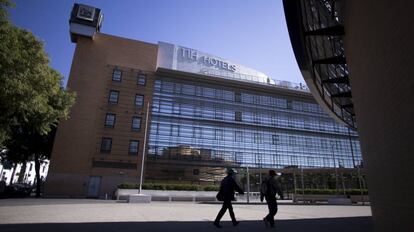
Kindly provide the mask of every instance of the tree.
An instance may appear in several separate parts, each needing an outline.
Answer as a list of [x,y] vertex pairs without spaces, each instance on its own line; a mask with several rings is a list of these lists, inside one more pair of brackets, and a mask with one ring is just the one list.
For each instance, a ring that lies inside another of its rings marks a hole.
[[43,148],[46,140],[50,139],[49,133],[52,129],[57,127],[60,118],[68,118],[69,110],[74,102],[75,94],[64,89],[61,84],[62,76],[55,70],[50,67],[48,57],[44,50],[43,45],[33,34],[26,30],[18,28],[10,23],[7,17],[7,13],[6,8],[12,6],[8,0],[0,0],[0,113],[0,145],[7,148],[7,159],[17,162],[24,162],[33,157],[36,164],[40,164],[41,158],[45,156]]

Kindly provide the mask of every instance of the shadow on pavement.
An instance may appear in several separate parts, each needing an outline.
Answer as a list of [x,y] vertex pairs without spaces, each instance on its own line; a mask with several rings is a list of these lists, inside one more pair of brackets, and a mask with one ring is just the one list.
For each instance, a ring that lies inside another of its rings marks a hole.
[[269,228],[264,225],[262,221],[241,221],[237,227],[233,227],[230,221],[221,222],[223,228],[215,228],[211,221],[202,221],[180,222],[175,221],[161,222],[107,222],[85,223],[49,223],[27,224],[0,224],[0,231],[5,232],[17,232],[21,231],[40,232],[79,232],[83,231],[94,232],[164,232],[172,231],[185,232],[195,232],[216,231],[220,232],[229,231],[244,231],[255,232],[259,231],[302,232],[368,232],[372,231],[372,217],[349,217],[345,218],[329,218],[309,219],[277,220],[276,228]]

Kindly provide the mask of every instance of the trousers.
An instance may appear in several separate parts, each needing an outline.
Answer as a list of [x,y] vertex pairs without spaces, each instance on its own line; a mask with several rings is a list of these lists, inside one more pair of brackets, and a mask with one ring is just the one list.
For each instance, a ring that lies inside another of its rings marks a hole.
[[274,217],[276,214],[278,210],[278,206],[277,204],[276,197],[274,196],[265,196],[266,201],[268,206],[269,212],[266,217],[265,217],[267,221],[268,221],[271,226],[274,226]]
[[232,205],[231,201],[224,201],[222,207],[217,216],[215,220],[215,222],[219,222],[225,213],[228,208],[229,212],[231,219],[233,223],[233,224],[237,222],[234,214]]

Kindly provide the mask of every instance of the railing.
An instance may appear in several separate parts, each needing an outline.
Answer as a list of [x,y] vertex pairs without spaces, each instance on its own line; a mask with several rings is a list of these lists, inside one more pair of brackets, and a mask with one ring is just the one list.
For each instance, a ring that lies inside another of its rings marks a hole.
[[251,75],[236,73],[232,73],[224,71],[217,70],[211,69],[201,69],[200,74],[216,77],[233,80],[235,79],[241,81],[253,83],[257,84],[261,84],[269,86],[273,86],[281,88],[305,92],[310,92],[310,91],[306,84],[300,83],[295,83],[287,81],[279,80],[275,80],[268,77],[263,77]]

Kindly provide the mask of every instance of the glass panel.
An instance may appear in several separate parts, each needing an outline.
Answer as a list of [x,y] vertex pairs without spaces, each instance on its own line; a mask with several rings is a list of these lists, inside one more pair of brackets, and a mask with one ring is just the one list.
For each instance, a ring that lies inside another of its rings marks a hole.
[[101,149],[100,149],[102,153],[109,153],[111,151],[112,139],[110,138],[103,137],[101,143]]
[[133,117],[132,120],[132,130],[137,131],[139,131],[141,127],[141,117]]
[[122,71],[117,69],[114,69],[113,71],[112,80],[114,81],[121,82],[122,76]]
[[142,95],[140,95],[136,94],[135,99],[135,106],[142,107],[143,105],[144,100],[144,96]]
[[119,91],[111,90],[110,91],[108,101],[110,103],[118,103],[118,101]]
[[129,154],[133,155],[137,155],[138,153],[139,141],[137,140],[131,140],[129,146]]
[[146,84],[146,74],[138,74],[137,79],[137,84],[143,86],[147,85]]
[[105,119],[105,127],[109,127],[113,128],[115,124],[116,116],[117,115],[113,114],[107,113]]

